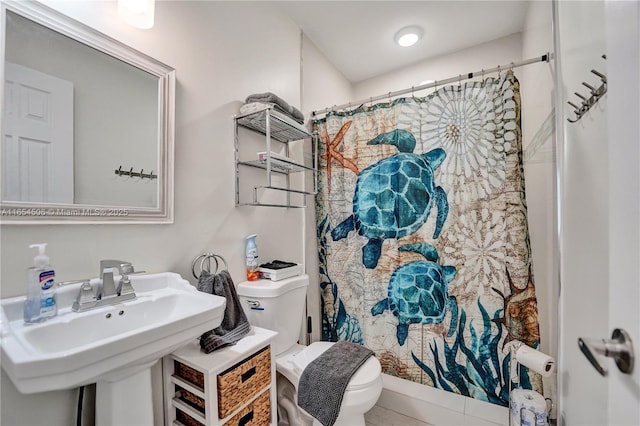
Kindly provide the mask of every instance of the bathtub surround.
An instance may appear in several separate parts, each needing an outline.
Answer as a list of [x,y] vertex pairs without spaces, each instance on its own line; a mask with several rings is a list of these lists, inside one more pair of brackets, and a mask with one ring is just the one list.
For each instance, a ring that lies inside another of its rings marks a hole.
[[378,401],[377,406],[398,412],[432,425],[462,426],[499,425],[508,426],[508,408],[489,403],[416,383],[385,374],[383,374],[384,389]]

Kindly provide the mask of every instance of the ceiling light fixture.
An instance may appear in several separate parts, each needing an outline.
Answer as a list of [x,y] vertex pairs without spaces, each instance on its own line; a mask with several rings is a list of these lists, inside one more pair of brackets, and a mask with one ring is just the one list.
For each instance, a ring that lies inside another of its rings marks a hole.
[[409,26],[402,29],[396,33],[394,39],[397,44],[403,47],[408,47],[413,45],[419,41],[422,36],[423,31],[420,27],[416,26]]
[[118,13],[125,22],[137,28],[144,29],[149,29],[153,27],[154,23],[155,0],[118,0]]

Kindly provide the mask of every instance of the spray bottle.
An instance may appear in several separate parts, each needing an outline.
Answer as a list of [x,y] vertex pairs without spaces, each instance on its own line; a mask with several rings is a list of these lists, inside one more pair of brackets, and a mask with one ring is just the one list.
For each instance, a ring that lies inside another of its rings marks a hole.
[[245,249],[246,263],[247,281],[255,281],[260,278],[260,274],[258,270],[259,263],[258,260],[258,250],[255,239],[257,235],[253,234],[246,237],[246,244]]
[[27,298],[24,305],[24,321],[27,323],[39,322],[57,316],[57,310],[55,280],[55,273],[49,262],[49,258],[45,253],[46,243],[31,244],[29,248],[38,248],[39,252],[34,258],[34,265],[27,269]]

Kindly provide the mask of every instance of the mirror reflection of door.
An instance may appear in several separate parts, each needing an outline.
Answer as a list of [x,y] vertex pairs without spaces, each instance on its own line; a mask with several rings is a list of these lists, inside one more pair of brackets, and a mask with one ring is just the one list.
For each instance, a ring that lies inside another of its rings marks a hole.
[[73,203],[74,194],[73,179],[73,84],[68,81],[42,73],[20,65],[5,62],[5,102],[3,122],[3,196],[5,201],[20,201],[54,203]]

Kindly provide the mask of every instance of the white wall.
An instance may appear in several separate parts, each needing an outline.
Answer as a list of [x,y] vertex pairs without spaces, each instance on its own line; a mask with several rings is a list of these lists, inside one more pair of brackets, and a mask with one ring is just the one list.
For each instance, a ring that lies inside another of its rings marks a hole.
[[[98,276],[99,259],[118,258],[133,262],[136,268],[151,271],[173,271],[194,282],[190,269],[192,258],[204,251],[213,251],[227,258],[232,276],[237,283],[244,278],[244,236],[257,232],[261,260],[286,259],[302,262],[302,209],[236,208],[234,203],[233,126],[232,117],[248,94],[269,91],[275,92],[293,105],[300,106],[300,36],[298,28],[274,8],[261,3],[240,2],[156,1],[156,23],[153,29],[144,31],[131,28],[117,18],[115,2],[63,1],[55,4],[59,9],[111,36],[177,69],[175,176],[175,225],[38,225],[28,226],[4,225],[0,227],[1,258],[0,289],[3,298],[24,294],[24,276],[33,256],[27,244],[44,241],[49,243],[48,251],[59,281]],[[51,392],[39,395],[20,395],[3,372],[0,423],[4,425],[45,426],[74,424],[76,391]],[[156,393],[156,413],[161,416],[161,401]]]
[[[520,33],[511,35],[456,52],[420,62],[397,71],[363,81],[354,85],[354,101],[416,86],[426,80],[442,80],[467,73],[495,67],[499,65],[519,61],[522,57],[522,41]],[[417,93],[418,96],[423,96],[433,89],[426,89],[426,91]],[[520,76],[519,71],[515,69],[516,76]]]
[[[524,66],[521,70],[522,124],[524,160],[525,185],[536,294],[538,302],[541,342],[539,350],[558,359],[557,341],[558,302],[559,292],[559,261],[557,223],[556,158],[555,143],[553,62]],[[523,58],[535,57],[553,51],[552,10],[551,2],[547,1],[530,2],[524,30],[522,34],[522,51]],[[557,381],[555,377],[543,379],[544,395],[557,402]],[[555,411],[551,416],[555,418]]]
[[[313,111],[321,110],[329,106],[348,102],[352,97],[352,85],[329,61],[308,37],[304,36],[302,48],[302,110],[306,117],[310,117]],[[316,227],[315,204],[311,199],[310,207],[306,209],[305,216],[306,226],[305,243],[306,259],[306,268],[310,278],[310,283],[307,295],[307,315],[312,317],[312,326],[311,341],[317,341],[321,339],[321,322],[319,276],[317,233]]]
[[313,111],[321,110],[327,107],[347,102],[353,98],[353,89],[352,85],[335,67],[305,34],[303,38],[302,53],[303,77],[302,100],[302,110],[306,117],[310,117]]

